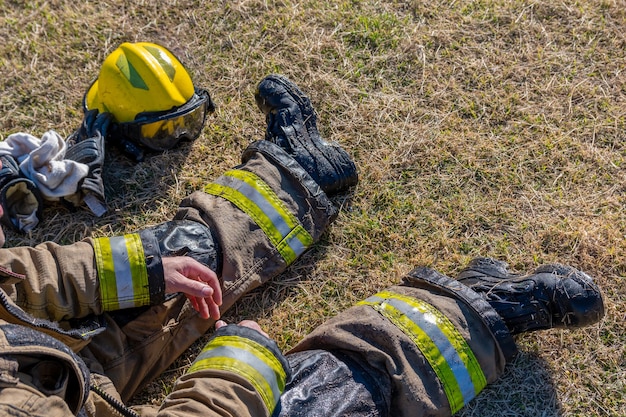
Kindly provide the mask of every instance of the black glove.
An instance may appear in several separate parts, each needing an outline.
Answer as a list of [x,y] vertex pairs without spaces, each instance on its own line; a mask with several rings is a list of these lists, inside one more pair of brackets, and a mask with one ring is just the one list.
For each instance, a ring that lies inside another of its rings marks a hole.
[[80,188],[82,200],[96,216],[101,216],[107,211],[102,176],[102,171],[105,155],[105,139],[109,125],[113,118],[111,114],[106,112],[100,114],[97,109],[86,112],[81,126],[73,133],[68,137],[67,142],[68,148],[66,152],[66,159],[72,160],[85,164],[89,167],[89,173],[83,180],[79,186]]
[[0,160],[2,164],[0,171],[0,203],[3,209],[3,214],[1,218],[2,223],[20,232],[25,233],[32,231],[40,222],[43,208],[43,202],[41,194],[34,182],[22,175],[20,171],[17,163],[13,157],[9,155],[1,155]]

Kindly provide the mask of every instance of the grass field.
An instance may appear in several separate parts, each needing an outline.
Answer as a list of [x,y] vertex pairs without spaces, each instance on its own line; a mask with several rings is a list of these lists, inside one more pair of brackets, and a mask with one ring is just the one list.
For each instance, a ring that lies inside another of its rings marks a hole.
[[[31,245],[47,239],[66,244],[86,237],[125,233],[171,218],[180,199],[238,163],[241,150],[264,135],[264,119],[252,100],[256,83],[270,72],[284,73],[308,92],[319,114],[323,135],[348,149],[358,164],[361,181],[349,198],[337,200],[344,210],[321,242],[280,277],[247,297],[226,315],[228,322],[246,318],[258,320],[285,350],[327,318],[394,282],[416,265],[429,265],[453,277],[473,257],[481,255],[502,259],[521,272],[544,262],[568,263],[595,276],[605,295],[606,317],[600,324],[578,331],[552,330],[518,337],[521,354],[498,383],[488,388],[459,416],[626,416],[626,283],[626,197],[626,2],[605,0],[567,1],[411,1],[319,0],[287,1],[236,0],[226,1],[0,1],[0,139],[22,130],[39,136],[51,128],[66,136],[81,122],[81,99],[106,55],[124,41],[153,41],[169,47],[185,63],[196,85],[209,89],[219,107],[196,142],[137,164],[114,152],[108,152],[105,169],[109,214],[97,219],[84,210],[72,212],[60,204],[48,204],[43,225],[29,236],[8,235],[8,245]],[[135,400],[157,402],[202,345],[202,341]]]

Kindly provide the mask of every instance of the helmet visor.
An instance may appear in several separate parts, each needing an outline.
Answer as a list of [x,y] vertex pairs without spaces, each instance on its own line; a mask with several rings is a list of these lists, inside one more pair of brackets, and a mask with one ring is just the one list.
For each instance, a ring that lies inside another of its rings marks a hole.
[[194,140],[199,136],[204,125],[207,113],[215,110],[208,91],[196,89],[195,93],[189,101],[180,107],[164,112],[147,112],[138,114],[134,121],[117,124],[117,132],[130,140],[143,145],[150,149],[161,151],[171,149],[182,139]]

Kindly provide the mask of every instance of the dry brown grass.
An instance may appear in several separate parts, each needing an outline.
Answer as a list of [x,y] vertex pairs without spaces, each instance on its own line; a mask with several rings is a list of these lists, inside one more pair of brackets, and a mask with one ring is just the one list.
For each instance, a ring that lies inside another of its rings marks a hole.
[[[426,264],[452,276],[474,255],[502,258],[521,271],[540,263],[557,261],[574,265],[596,277],[606,296],[607,315],[602,323],[580,331],[548,331],[518,338],[523,353],[496,385],[489,387],[461,416],[626,416],[625,289],[626,258],[625,175],[626,61],[626,2],[606,0],[566,2],[502,0],[486,1],[245,0],[215,1],[0,1],[0,90],[0,138],[21,130],[40,135],[49,128],[67,135],[80,123],[80,99],[105,56],[121,42],[147,40],[167,45],[186,63],[196,84],[209,89],[220,107],[195,143],[136,165],[113,153],[108,156],[106,174],[110,213],[100,219],[53,204],[47,209],[45,222],[31,237],[9,235],[10,245],[33,244],[48,238],[65,244],[87,236],[128,232],[170,218],[180,199],[236,163],[245,145],[263,136],[263,119],[251,98],[256,83],[269,72],[281,72],[296,81],[311,97],[318,110],[324,135],[349,149],[359,165],[362,180],[336,223],[322,241],[283,276],[248,297],[228,314],[227,319],[256,318],[286,349],[326,318],[395,281],[417,264]],[[158,402],[167,386],[187,365],[199,347],[195,347],[140,398]]]

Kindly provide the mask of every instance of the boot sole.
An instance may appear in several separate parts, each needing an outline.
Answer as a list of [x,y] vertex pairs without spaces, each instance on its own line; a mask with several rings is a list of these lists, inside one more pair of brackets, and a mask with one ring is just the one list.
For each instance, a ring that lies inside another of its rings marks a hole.
[[[281,86],[291,97],[296,103],[300,109],[301,114],[312,114],[315,119],[315,112],[309,97],[300,90],[297,85],[285,77],[277,74],[271,74],[262,80],[257,91],[260,98],[265,102],[265,97],[269,96],[261,94],[261,86],[265,81],[272,82]],[[257,104],[263,113],[267,115],[272,109],[260,104],[257,99]],[[309,131],[308,120],[303,120],[306,129]]]
[[[260,82],[255,95],[255,100],[260,110],[267,116],[274,108],[265,104],[272,102],[267,99],[273,95],[279,95],[275,92],[271,94],[263,94],[263,84],[267,82],[276,84],[283,89],[297,105],[301,115],[304,129],[311,143],[317,138],[323,146],[334,147],[335,151],[344,154],[343,162],[350,165],[348,169],[333,159],[327,157],[322,151],[320,154],[337,174],[338,178],[344,178],[345,180],[339,182],[331,188],[326,190],[330,194],[344,190],[358,182],[356,174],[356,166],[344,149],[337,145],[327,143],[321,136],[317,127],[317,117],[309,97],[297,87],[297,85],[284,76],[277,74],[271,74],[266,77]],[[356,175],[348,175],[347,172],[352,172]],[[307,143],[302,143],[302,146],[307,147]],[[275,88],[276,92],[280,92],[279,88]],[[271,137],[266,137],[266,139],[272,141]],[[304,114],[308,115],[305,120]]]

